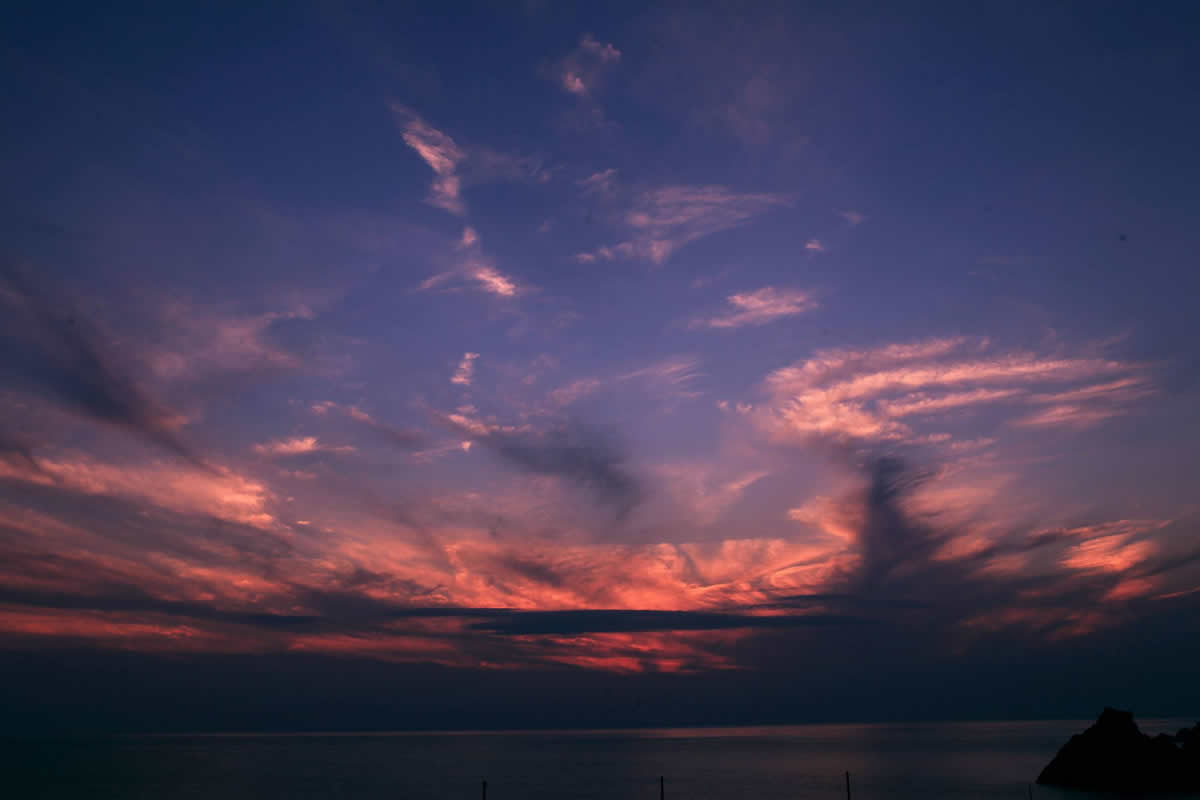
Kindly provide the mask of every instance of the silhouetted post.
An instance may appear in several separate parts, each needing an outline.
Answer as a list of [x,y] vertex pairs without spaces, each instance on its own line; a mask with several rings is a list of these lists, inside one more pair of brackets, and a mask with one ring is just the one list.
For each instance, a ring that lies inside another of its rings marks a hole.
[[1029,800],[1033,800],[1033,797],[1032,784],[1028,784],[1028,792]]
[[482,784],[482,800],[487,800],[487,781],[483,779]]
[[660,800],[665,800],[665,777],[660,775]]
[[847,800],[850,800],[851,796],[850,777],[849,771],[845,771],[846,796]]

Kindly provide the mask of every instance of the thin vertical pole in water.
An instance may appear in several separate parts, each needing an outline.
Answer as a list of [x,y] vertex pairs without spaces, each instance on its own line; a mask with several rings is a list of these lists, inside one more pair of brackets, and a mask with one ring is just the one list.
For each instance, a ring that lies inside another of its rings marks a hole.
[[846,794],[847,800],[850,800],[851,796],[850,779],[850,774],[848,770],[845,772]]
[[482,800],[487,800],[487,783],[486,779],[482,781]]
[[1033,800],[1033,797],[1032,784],[1028,784],[1028,792],[1029,800]]
[[660,775],[660,800],[665,800],[665,777]]

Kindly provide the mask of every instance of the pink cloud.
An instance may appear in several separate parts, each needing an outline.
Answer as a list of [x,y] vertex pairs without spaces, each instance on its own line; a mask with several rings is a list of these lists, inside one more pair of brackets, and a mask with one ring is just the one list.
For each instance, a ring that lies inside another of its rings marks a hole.
[[337,446],[321,443],[315,436],[306,436],[283,439],[253,445],[253,451],[261,455],[272,456],[290,456],[321,452],[333,452],[337,453],[352,452],[356,449],[348,445]]
[[[774,438],[781,440],[819,436],[866,440],[929,440],[904,419],[1006,404],[1008,408],[1041,404],[1065,391],[1080,404],[1056,406],[1012,419],[1019,426],[1079,426],[1127,412],[1132,402],[1143,395],[1146,378],[1139,365],[1098,358],[997,352],[986,340],[936,339],[917,343],[889,345],[869,350],[822,351],[802,362],[772,371],[763,382],[764,392],[771,400],[758,415],[759,424]],[[1080,389],[1046,389],[1100,378],[1106,381]],[[1137,386],[1137,393],[1120,393]]]
[[510,278],[489,265],[480,265],[473,268],[468,275],[486,292],[503,297],[514,297],[518,291],[517,284]]
[[470,386],[472,382],[474,374],[474,361],[479,358],[479,353],[467,352],[460,361],[456,370],[451,379],[451,383],[464,386]]
[[57,486],[86,495],[123,497],[150,504],[171,511],[187,514],[201,514],[257,527],[273,527],[277,521],[268,508],[273,495],[264,484],[227,469],[213,471],[189,465],[161,462],[144,465],[122,465],[106,463],[82,456],[58,459],[40,458],[36,467],[20,468],[0,461],[0,476],[36,484]]
[[727,299],[732,309],[722,314],[705,319],[693,321],[692,327],[706,327],[724,329],[763,325],[787,317],[804,313],[817,308],[817,303],[809,293],[800,290],[765,287],[758,290],[730,295]]
[[605,74],[621,60],[621,52],[610,43],[599,42],[589,34],[585,34],[581,39],[578,46],[559,63],[555,71],[557,81],[562,88],[569,93],[579,97],[586,97],[600,86]]
[[392,111],[403,131],[402,138],[430,167],[436,173],[427,202],[457,215],[463,215],[466,209],[460,196],[461,181],[456,172],[459,165],[466,157],[466,153],[446,134],[432,127],[421,117],[406,107],[392,103]]

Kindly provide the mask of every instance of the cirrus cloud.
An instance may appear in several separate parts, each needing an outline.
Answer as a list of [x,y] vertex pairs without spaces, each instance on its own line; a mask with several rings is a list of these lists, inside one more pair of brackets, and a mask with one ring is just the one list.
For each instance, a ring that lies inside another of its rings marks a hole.
[[731,329],[746,326],[759,326],[787,317],[801,314],[817,308],[817,304],[810,293],[801,290],[764,287],[757,290],[729,295],[727,300],[732,309],[714,316],[693,321],[690,327],[704,327],[722,329]]
[[629,240],[576,254],[575,260],[584,263],[621,258],[634,258],[660,265],[681,247],[699,239],[737,227],[774,208],[788,205],[792,202],[786,195],[767,193],[739,193],[720,185],[690,186],[677,185],[641,191],[636,197],[632,207],[623,217],[622,224],[630,236]]

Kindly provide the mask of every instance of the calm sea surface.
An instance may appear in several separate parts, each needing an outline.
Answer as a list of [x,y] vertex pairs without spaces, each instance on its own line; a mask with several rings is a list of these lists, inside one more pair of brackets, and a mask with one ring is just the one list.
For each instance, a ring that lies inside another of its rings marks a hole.
[[[488,800],[657,799],[660,775],[664,775],[667,800],[813,800],[845,797],[844,770],[851,773],[853,798],[1005,798],[1027,800],[1029,784],[1067,738],[1090,724],[1086,721],[829,725],[749,728],[426,734],[234,735],[124,737],[101,740],[0,742],[3,797],[23,798],[204,798],[208,800],[240,800],[244,798],[329,798],[333,800],[477,800],[486,777]],[[1145,732],[1173,731],[1194,720],[1139,720]],[[1034,798],[1086,798],[1097,796],[1035,787]]]

